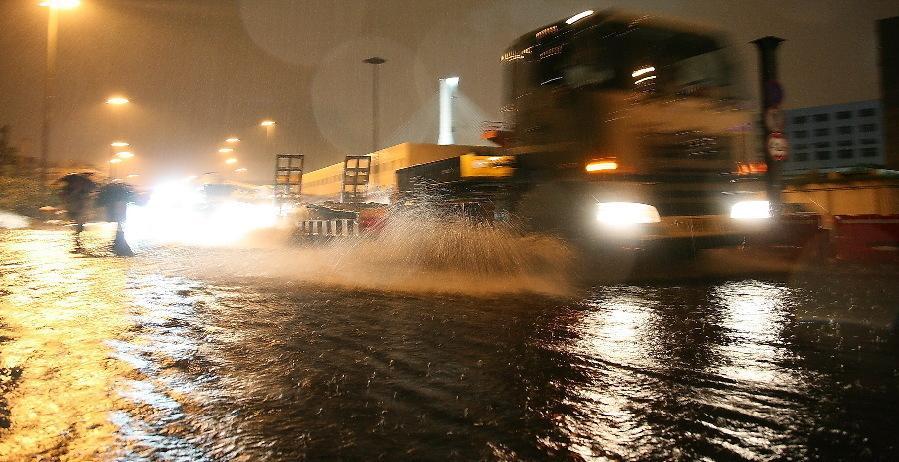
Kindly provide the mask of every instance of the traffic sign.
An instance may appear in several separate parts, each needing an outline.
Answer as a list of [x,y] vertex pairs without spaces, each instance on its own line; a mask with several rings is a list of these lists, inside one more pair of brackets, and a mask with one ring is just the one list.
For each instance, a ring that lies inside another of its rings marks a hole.
[[782,161],[788,157],[789,145],[787,140],[781,132],[770,133],[767,139],[767,150],[770,156],[775,160]]

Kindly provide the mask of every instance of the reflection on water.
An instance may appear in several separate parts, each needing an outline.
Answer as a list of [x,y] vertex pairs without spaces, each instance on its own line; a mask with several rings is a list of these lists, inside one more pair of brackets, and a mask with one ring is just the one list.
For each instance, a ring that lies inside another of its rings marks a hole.
[[[831,297],[807,282],[732,281],[706,284],[596,287],[578,299],[496,294],[478,297],[409,292],[397,293],[315,285],[306,277],[262,277],[226,271],[240,264],[230,252],[160,248],[134,259],[90,258],[69,254],[66,236],[57,232],[9,231],[0,238],[0,459],[212,460],[383,459],[443,460],[766,459],[830,457],[890,458],[899,453],[892,426],[899,415],[899,374],[896,346],[884,329],[862,322],[844,322],[862,311],[862,321],[891,318],[896,312],[879,313],[899,301],[899,290],[877,281],[858,280],[846,286],[855,296]],[[208,270],[187,275],[172,272],[171,260],[188,261],[203,261]]]

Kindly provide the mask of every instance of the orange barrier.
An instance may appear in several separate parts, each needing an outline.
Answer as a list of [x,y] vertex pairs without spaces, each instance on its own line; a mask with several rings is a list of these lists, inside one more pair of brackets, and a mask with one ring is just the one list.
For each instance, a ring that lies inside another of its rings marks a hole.
[[899,263],[899,215],[835,215],[834,224],[831,240],[832,253],[837,259],[854,261]]

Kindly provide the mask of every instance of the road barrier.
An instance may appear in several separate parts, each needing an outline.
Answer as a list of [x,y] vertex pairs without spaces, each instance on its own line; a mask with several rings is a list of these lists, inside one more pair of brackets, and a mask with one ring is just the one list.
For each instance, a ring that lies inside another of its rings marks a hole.
[[300,234],[307,236],[340,237],[359,236],[359,226],[356,220],[348,219],[334,219],[332,220],[304,220],[299,223]]
[[834,220],[834,225],[831,237],[832,255],[838,259],[845,260],[871,262],[884,262],[899,263],[899,215],[835,215]]

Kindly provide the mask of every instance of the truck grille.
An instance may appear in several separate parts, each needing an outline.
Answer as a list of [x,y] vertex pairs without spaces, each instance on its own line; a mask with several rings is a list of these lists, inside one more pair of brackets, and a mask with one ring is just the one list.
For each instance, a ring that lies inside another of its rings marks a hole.
[[643,151],[654,170],[707,170],[711,168],[718,169],[730,162],[730,154],[727,143],[720,137],[694,130],[689,131],[648,133],[642,136]]

